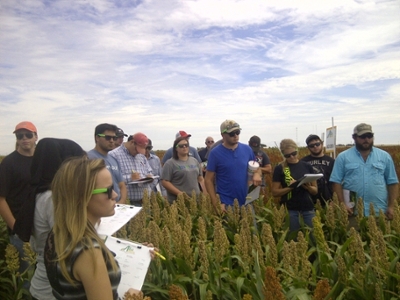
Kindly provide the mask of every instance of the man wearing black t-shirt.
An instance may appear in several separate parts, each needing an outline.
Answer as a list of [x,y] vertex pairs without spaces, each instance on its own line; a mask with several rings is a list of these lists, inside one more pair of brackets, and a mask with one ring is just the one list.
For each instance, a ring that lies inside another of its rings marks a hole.
[[331,183],[329,183],[330,176],[332,172],[334,163],[334,159],[331,157],[324,154],[323,147],[323,143],[317,135],[312,134],[307,137],[306,142],[308,150],[309,148],[310,155],[302,158],[301,160],[310,163],[313,167],[315,173],[320,173],[324,176],[317,180],[318,190],[318,194],[312,197],[315,204],[318,198],[322,206],[326,205],[326,201],[331,200],[333,192]]
[[[10,235],[10,242],[17,248],[20,253],[20,257],[24,256],[22,247],[23,243],[13,232],[15,222],[21,207],[30,192],[30,180],[31,176],[30,169],[36,144],[38,138],[36,126],[30,122],[25,121],[16,125],[14,133],[16,137],[16,141],[17,145],[16,150],[4,158],[0,165],[0,214],[5,221],[9,229]],[[20,261],[21,265],[20,270],[21,272],[28,266],[27,262]]]

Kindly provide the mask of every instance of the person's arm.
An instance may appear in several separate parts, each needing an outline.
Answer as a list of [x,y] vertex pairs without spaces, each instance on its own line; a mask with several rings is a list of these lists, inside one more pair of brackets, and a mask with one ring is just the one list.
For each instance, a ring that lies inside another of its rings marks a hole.
[[262,167],[260,167],[260,171],[261,170],[263,174],[271,174],[272,172],[272,168],[271,164],[267,164]]
[[318,192],[317,182],[315,181],[307,183],[306,183],[301,186],[308,191],[311,195],[316,195]]
[[353,214],[353,208],[347,206],[345,201],[344,198],[343,188],[341,184],[334,182],[332,182],[332,184],[333,192],[336,193],[339,202],[340,202],[344,203],[346,207],[348,214],[351,215]]
[[162,186],[170,193],[176,195],[178,195],[183,192],[181,191],[173,185],[170,181],[163,179],[161,181]]
[[0,197],[0,214],[2,218],[3,218],[7,225],[11,230],[13,229],[15,222],[15,218],[12,213],[6,200],[4,197]]
[[[215,188],[214,186],[215,172],[214,172],[207,170],[205,178],[205,186],[212,202],[213,205],[216,209],[217,205],[217,200]],[[221,204],[221,209],[225,210],[225,205],[223,204]]]
[[205,184],[205,183],[204,179],[202,175],[201,175],[199,176],[198,177],[198,181],[200,186],[202,190],[202,193],[206,195],[208,194],[207,191]]
[[394,202],[397,201],[398,195],[398,183],[394,184],[392,184],[387,186],[388,192],[388,205],[386,213],[387,217],[389,220],[393,219],[393,216]]
[[253,183],[256,187],[257,186],[261,185],[262,181],[262,179],[261,168],[258,168],[257,171],[254,172],[253,177]]
[[83,251],[78,257],[75,262],[73,268],[73,274],[75,278],[79,281],[81,281],[84,287],[87,299],[90,300],[104,299],[105,300],[112,300],[113,298],[112,289],[107,269],[104,258],[102,254],[101,249],[95,247],[94,252],[94,261],[90,252],[87,250]]
[[[294,189],[290,187],[285,187],[283,188],[281,183],[279,182],[272,182],[271,190],[273,197],[280,197],[288,193]],[[291,180],[293,181],[290,183],[296,182],[295,180]]]
[[126,204],[127,194],[127,190],[126,185],[124,181],[122,181],[118,183],[120,190],[120,199],[118,203],[121,204]]

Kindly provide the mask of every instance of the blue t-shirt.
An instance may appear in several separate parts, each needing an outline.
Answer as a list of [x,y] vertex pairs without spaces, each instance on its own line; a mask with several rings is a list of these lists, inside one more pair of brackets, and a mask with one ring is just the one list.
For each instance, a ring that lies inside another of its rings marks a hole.
[[120,201],[120,192],[119,183],[123,181],[122,175],[121,174],[121,170],[118,162],[114,157],[107,155],[105,156],[100,153],[97,150],[93,149],[89,151],[88,150],[87,155],[89,159],[94,159],[99,158],[104,159],[107,168],[110,172],[112,176],[113,183],[113,187],[114,191],[118,194],[116,201]]
[[393,161],[391,157],[386,151],[373,147],[365,162],[358,149],[353,147],[340,153],[336,159],[330,179],[331,182],[341,184],[343,188],[355,192],[357,196],[362,198],[364,203],[364,215],[368,216],[370,203],[372,202],[377,213],[381,210],[386,213],[387,208],[388,196],[387,185],[399,183],[395,170]]
[[255,159],[252,149],[247,145],[239,143],[237,148],[233,150],[226,148],[222,144],[215,147],[213,149],[209,154],[207,166],[207,171],[215,172],[217,189],[217,194],[219,194],[221,202],[227,205],[233,205],[234,199],[238,199],[240,205],[244,205],[245,203],[248,192],[248,175],[247,171],[248,167],[248,162]]

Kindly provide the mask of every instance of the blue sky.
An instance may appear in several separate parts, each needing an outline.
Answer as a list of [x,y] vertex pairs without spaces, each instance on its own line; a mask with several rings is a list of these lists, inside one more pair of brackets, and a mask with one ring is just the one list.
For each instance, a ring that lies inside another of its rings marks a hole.
[[350,143],[353,127],[362,122],[371,124],[376,134],[375,144],[400,144],[400,9],[398,1],[299,1],[221,0],[178,1],[170,0],[144,1],[86,0],[77,1],[1,0],[0,5],[0,127],[0,156],[13,151],[15,138],[12,133],[16,124],[24,120],[32,121],[38,128],[39,138],[48,137],[70,138],[87,150],[93,148],[93,133],[95,125],[105,122],[116,124],[129,134],[141,131],[151,138],[156,149],[170,148],[177,131],[184,130],[192,134],[191,146],[202,147],[208,134],[219,140],[219,125],[226,119],[233,119],[242,126],[241,142],[247,142],[252,135],[259,135],[263,143],[273,146],[284,138],[292,138],[302,145],[310,133],[320,134],[334,122],[337,127],[337,143]]

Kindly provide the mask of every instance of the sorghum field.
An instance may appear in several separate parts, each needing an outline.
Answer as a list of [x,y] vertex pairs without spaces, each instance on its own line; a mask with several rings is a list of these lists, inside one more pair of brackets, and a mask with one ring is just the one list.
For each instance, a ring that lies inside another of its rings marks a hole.
[[[314,228],[312,233],[306,228],[294,239],[288,237],[288,219],[284,207],[279,207],[269,193],[271,181],[268,177],[264,199],[256,200],[254,207],[257,224],[255,228],[252,210],[236,206],[223,217],[213,210],[208,199],[202,195],[198,200],[194,196],[180,197],[173,205],[169,205],[159,194],[145,195],[143,210],[118,232],[117,236],[141,242],[151,242],[160,249],[166,260],[156,259],[151,263],[143,289],[144,297],[129,297],[125,299],[196,299],[257,300],[268,299],[399,299],[400,289],[400,209],[397,201],[393,221],[387,221],[381,211],[367,217],[358,214],[359,230],[349,229],[346,209],[335,200],[324,209],[317,205],[317,216],[313,219]],[[3,221],[0,225],[0,299],[19,299],[25,291],[21,288],[21,277],[28,278],[32,275],[32,269],[25,274],[17,274],[19,263],[12,246],[8,246],[8,236]],[[393,156],[398,176],[400,175],[400,146],[382,146]],[[274,167],[281,159],[278,149],[265,149]],[[27,246],[27,259],[34,265],[34,257]],[[307,155],[307,149],[300,149],[300,157]],[[362,212],[362,201],[358,201],[358,211]],[[163,152],[159,150],[158,155],[162,156]]]

